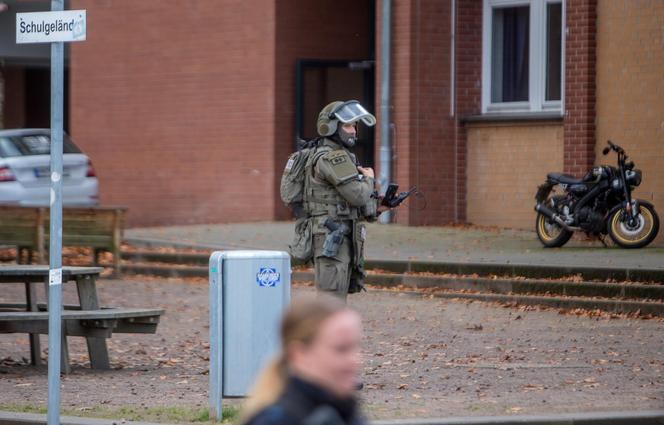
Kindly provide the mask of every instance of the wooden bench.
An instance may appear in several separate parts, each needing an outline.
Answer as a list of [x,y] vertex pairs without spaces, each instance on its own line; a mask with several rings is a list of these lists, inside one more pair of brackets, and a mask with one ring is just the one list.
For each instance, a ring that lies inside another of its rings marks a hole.
[[[96,310],[82,310],[77,305],[74,309],[62,311],[62,325],[63,329],[62,354],[61,366],[64,373],[70,373],[69,354],[66,337],[73,336],[92,338],[110,338],[113,333],[155,333],[161,316],[165,310],[157,309],[106,308]],[[0,333],[15,333],[48,334],[48,311],[27,311],[10,310],[8,311],[0,311]],[[45,305],[39,306],[45,310]],[[13,306],[23,307],[21,304]]]
[[[66,336],[80,336],[86,338],[91,367],[95,369],[109,369],[110,365],[106,340],[114,333],[154,333],[164,311],[160,309],[130,308],[102,308],[97,295],[96,281],[102,269],[97,267],[62,267],[62,285],[75,282],[79,301],[78,305],[64,305],[62,316],[62,370],[69,374],[69,361]],[[43,285],[46,299],[50,288],[47,282],[49,271],[48,266],[38,265],[0,265],[0,291],[3,284],[23,283],[25,287],[25,303],[0,303],[0,333],[28,333],[30,337],[30,355],[32,364],[37,365],[41,363],[41,354],[39,334],[48,334],[48,319],[47,304],[37,302],[37,285]]]
[[[114,271],[117,276],[121,273],[121,257],[120,250],[126,207],[65,207],[63,211],[63,246],[75,246],[90,247],[94,249],[94,265],[99,264],[99,255],[103,250],[113,253],[113,261]],[[18,247],[17,259],[20,264],[24,249],[28,254],[28,262],[32,262],[34,253],[38,263],[44,264],[49,241],[50,221],[48,208],[38,207],[25,207],[10,205],[0,205],[0,245],[12,245]]]

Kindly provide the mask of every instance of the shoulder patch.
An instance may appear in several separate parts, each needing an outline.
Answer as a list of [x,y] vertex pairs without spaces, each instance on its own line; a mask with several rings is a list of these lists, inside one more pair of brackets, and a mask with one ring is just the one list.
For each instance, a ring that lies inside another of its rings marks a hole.
[[338,165],[343,163],[347,161],[347,158],[344,156],[335,156],[337,157],[330,158],[330,162],[334,165]]
[[326,153],[322,158],[329,164],[328,167],[331,181],[335,186],[357,177],[358,173],[357,168],[346,150],[337,150]]

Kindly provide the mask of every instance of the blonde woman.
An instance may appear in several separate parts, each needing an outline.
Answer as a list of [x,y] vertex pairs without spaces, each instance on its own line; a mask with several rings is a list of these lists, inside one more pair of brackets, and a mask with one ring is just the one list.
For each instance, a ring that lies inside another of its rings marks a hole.
[[281,329],[282,353],[260,375],[245,408],[243,424],[248,425],[313,425],[332,424],[363,425],[355,397],[361,363],[360,343],[362,338],[361,321],[359,314],[349,308],[339,299],[327,296],[321,296],[294,303],[283,318]]

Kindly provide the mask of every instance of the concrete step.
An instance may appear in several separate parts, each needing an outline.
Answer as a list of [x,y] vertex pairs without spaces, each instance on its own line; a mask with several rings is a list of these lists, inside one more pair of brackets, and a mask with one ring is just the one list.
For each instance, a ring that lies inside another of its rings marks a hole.
[[[397,291],[419,296],[428,295],[439,298],[466,299],[481,301],[510,303],[517,305],[544,306],[566,309],[597,309],[608,312],[659,316],[664,317],[664,286],[654,285],[552,281],[513,279],[494,279],[471,277],[426,276],[407,274],[381,274],[368,274],[366,282],[371,290]],[[208,267],[196,266],[137,264],[126,264],[123,269],[125,273],[130,274],[182,278],[195,277],[208,278]],[[295,270],[292,276],[293,282],[310,282],[314,280],[313,270]]]
[[[471,263],[398,260],[385,260],[367,259],[364,267],[368,270],[379,270],[394,273],[423,273],[490,276],[510,276],[537,279],[552,279],[578,276],[583,280],[597,280],[604,281],[609,280],[620,281],[664,283],[664,269],[633,268],[617,267],[575,267],[525,264]],[[150,262],[201,265],[207,266],[209,258],[209,253],[163,253],[144,251],[122,252],[122,259],[134,262]],[[294,266],[301,265],[296,262],[292,262]]]
[[172,278],[193,278],[197,277],[206,278],[208,277],[208,267],[181,265],[177,264],[169,265],[161,265],[141,263],[142,264],[123,264],[122,269],[124,275],[143,275]]
[[[664,285],[652,285],[590,282],[576,282],[548,280],[505,279],[456,276],[441,276],[406,274],[369,273],[365,280],[366,284],[381,287],[409,290],[428,289],[436,289],[454,291],[469,291],[481,293],[514,294],[527,294],[614,298],[642,300],[664,301]],[[313,272],[309,270],[299,270],[293,272],[293,281],[312,281],[314,277]]]

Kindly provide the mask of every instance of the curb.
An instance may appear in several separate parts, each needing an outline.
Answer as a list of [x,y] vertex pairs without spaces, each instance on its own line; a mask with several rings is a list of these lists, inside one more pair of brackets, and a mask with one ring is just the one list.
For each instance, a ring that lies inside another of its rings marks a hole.
[[[611,267],[601,266],[564,266],[525,264],[485,263],[465,263],[430,261],[369,259],[365,261],[365,270],[382,270],[395,273],[415,272],[419,273],[426,272],[440,274],[455,274],[464,275],[475,274],[481,276],[495,275],[500,276],[517,276],[536,279],[547,278],[559,278],[580,275],[583,280],[608,280],[664,283],[664,269]],[[204,254],[147,253],[143,252],[131,253],[126,252],[122,254],[123,259],[136,261],[147,260],[166,263],[176,263],[180,261],[186,261],[192,264],[202,264],[207,265],[209,256]],[[194,245],[183,243],[174,243],[165,241],[130,238],[124,242],[147,247],[177,247],[191,249],[230,250],[242,248],[238,246],[221,247],[217,246]],[[292,261],[293,266],[303,265],[297,261]]]
[[122,273],[126,275],[146,275],[170,278],[185,278],[200,277],[207,278],[209,275],[208,266],[185,266],[171,265],[167,266],[161,265],[124,264],[123,264],[122,267]]
[[614,412],[601,412],[566,414],[546,415],[503,416],[487,417],[466,417],[435,419],[410,419],[382,421],[372,421],[371,425],[638,425],[659,425],[664,424],[664,411],[658,410],[656,411]]
[[[664,285],[623,284],[619,283],[575,282],[542,280],[500,279],[473,277],[426,276],[402,274],[368,274],[364,281],[371,285],[390,287],[403,287],[415,289],[444,289],[456,291],[468,290],[485,293],[493,293],[510,295],[519,294],[525,295],[529,294],[554,295],[577,297],[596,297],[659,300],[664,300]],[[293,280],[313,280],[314,276],[312,271],[293,271]]]
[[[487,294],[479,294],[457,293],[452,292],[448,293],[435,293],[430,295],[436,298],[455,299],[466,299],[487,302],[493,302],[512,303],[518,305],[541,306],[551,307],[561,309],[572,309],[599,310],[613,313],[624,314],[636,313],[646,315],[664,317],[664,304],[638,301],[627,301],[596,299],[548,297],[539,296],[517,295]],[[400,293],[419,296],[424,295],[420,292],[408,291],[401,291]]]
[[[47,425],[47,415],[43,414],[23,413],[0,411],[0,425]],[[62,416],[60,419],[60,425],[159,425],[154,423],[142,422],[137,422],[127,421],[120,419],[105,419],[81,417]]]
[[[664,424],[664,410],[655,410],[651,411],[615,412],[600,412],[565,414],[509,416],[479,417],[468,417],[446,418],[385,420],[371,421],[370,425],[660,425]],[[43,425],[47,424],[46,415],[41,414],[19,413],[0,411],[0,425]],[[60,417],[62,425],[158,425],[153,423],[141,422],[132,422],[120,420],[73,417]]]
[[168,253],[146,252],[121,252],[121,258],[124,260],[132,261],[140,263],[149,262],[153,262],[184,265],[198,265],[207,267],[209,263],[209,255],[190,253]]
[[[404,277],[409,278],[411,276],[375,275],[368,275],[366,282],[370,284],[393,288],[400,286],[407,287],[398,292],[416,296],[430,295],[436,298],[455,299],[466,299],[479,301],[492,302],[514,303],[518,305],[545,306],[564,309],[574,309],[578,308],[592,310],[598,309],[604,311],[618,313],[638,313],[646,315],[664,316],[664,303],[628,300],[586,298],[570,296],[566,297],[543,296],[519,294],[495,293],[438,292],[420,292],[412,290],[419,288],[442,288],[438,285],[420,286],[403,284],[400,278]],[[314,277],[313,271],[295,271],[292,276],[293,281],[312,281]],[[529,282],[519,281],[503,281],[508,284],[515,283],[525,286]],[[372,289],[376,291],[394,292],[388,290]],[[482,288],[474,287],[473,290],[483,290]],[[468,288],[459,288],[455,290],[470,289]],[[381,277],[388,277],[391,279],[381,279]],[[446,278],[454,283],[454,279]],[[583,285],[581,284],[569,284],[573,285]],[[590,286],[595,284],[586,284]]]
[[185,249],[202,250],[210,250],[214,251],[219,250],[257,249],[262,249],[258,247],[251,247],[235,244],[204,244],[198,243],[194,244],[187,242],[181,242],[169,240],[164,240],[156,238],[146,238],[124,237],[122,241],[124,243],[138,247],[151,248],[161,248],[165,247]]
[[[635,313],[664,316],[664,302],[637,301],[641,299],[664,300],[664,286],[653,285],[599,283],[580,283],[553,281],[533,281],[502,279],[471,278],[378,274],[369,274],[366,280],[366,284],[391,288],[402,287],[402,292],[421,296],[427,294],[442,298],[470,299],[480,301],[514,303],[522,305],[545,306],[570,309],[580,308],[585,309],[595,309],[618,313]],[[129,275],[149,275],[169,278],[208,277],[208,267],[195,266],[124,265],[122,270]],[[314,277],[313,271],[294,271],[291,278],[295,281],[312,281]],[[431,293],[416,292],[415,289],[437,289],[451,291]],[[479,291],[479,293],[455,292],[465,290]],[[614,299],[606,298],[633,298],[632,300]],[[601,299],[588,297],[602,297]]]
[[423,276],[416,275],[369,274],[365,280],[369,284],[381,286],[395,287],[402,286],[418,289],[427,289],[432,288],[458,291],[469,290],[485,293],[512,294],[533,294],[590,297],[664,300],[664,285],[623,284],[617,283],[577,282],[543,280],[497,279],[474,277]]
[[606,280],[613,279],[619,281],[652,282],[659,282],[664,283],[664,269],[626,268],[598,266],[566,266],[519,264],[477,263],[463,263],[416,261],[382,260],[366,260],[365,269],[376,269],[399,273],[412,272],[420,273],[425,272],[440,274],[458,274],[462,275],[475,274],[482,276],[490,275],[505,276],[518,276],[530,278],[558,278],[579,275],[585,280]]

